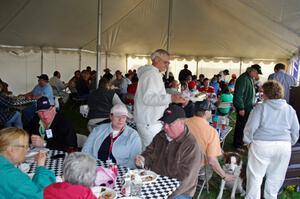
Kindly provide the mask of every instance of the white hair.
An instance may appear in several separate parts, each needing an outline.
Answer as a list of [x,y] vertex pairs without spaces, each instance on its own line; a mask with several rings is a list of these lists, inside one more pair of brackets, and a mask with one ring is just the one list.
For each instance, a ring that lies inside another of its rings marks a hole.
[[64,181],[73,184],[82,185],[87,187],[91,187],[93,184],[95,180],[96,176],[96,161],[94,158],[87,154],[80,152],[75,152],[70,154],[65,158],[63,166],[63,171]]
[[151,54],[151,59],[152,61],[156,59],[158,57],[160,57],[164,55],[170,56],[170,54],[168,53],[169,52],[163,49],[158,49]]

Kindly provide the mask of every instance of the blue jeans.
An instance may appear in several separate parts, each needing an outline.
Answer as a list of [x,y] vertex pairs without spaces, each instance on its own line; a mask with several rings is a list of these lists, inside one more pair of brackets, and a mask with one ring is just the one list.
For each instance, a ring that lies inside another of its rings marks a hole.
[[25,117],[27,121],[31,121],[31,119],[35,116],[36,108],[37,104],[36,106],[36,102],[33,103],[29,106],[24,109],[23,108],[23,112],[22,110],[23,114]]
[[16,111],[14,115],[13,115],[11,119],[4,124],[4,127],[12,127],[23,128],[23,125],[20,112]]
[[192,199],[192,197],[187,195],[178,195],[173,198],[174,199]]

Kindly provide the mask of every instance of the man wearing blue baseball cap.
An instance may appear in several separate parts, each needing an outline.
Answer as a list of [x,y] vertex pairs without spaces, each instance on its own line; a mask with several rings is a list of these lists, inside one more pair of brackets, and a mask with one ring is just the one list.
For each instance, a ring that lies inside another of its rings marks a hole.
[[70,124],[61,114],[56,112],[56,108],[50,104],[48,97],[42,97],[37,100],[37,112],[36,110],[37,115],[30,121],[29,126],[27,130],[31,135],[31,142],[34,147],[46,147],[55,150],[71,151],[77,149],[77,138],[75,132],[73,128]]

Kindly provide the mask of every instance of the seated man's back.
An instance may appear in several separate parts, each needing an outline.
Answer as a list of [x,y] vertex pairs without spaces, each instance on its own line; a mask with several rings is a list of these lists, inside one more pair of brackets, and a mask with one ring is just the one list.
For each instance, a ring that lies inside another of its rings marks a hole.
[[193,118],[188,118],[185,123],[188,127],[190,130],[191,134],[193,134],[198,143],[200,148],[202,152],[208,156],[218,156],[222,155],[219,138],[217,133],[215,129],[209,125],[209,123],[205,120],[201,118],[197,117],[191,117]]

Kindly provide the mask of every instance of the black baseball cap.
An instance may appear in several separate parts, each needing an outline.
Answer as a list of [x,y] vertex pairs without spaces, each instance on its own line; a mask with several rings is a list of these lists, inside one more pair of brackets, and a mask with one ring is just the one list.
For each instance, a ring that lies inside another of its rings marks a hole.
[[180,118],[184,118],[186,117],[185,112],[183,108],[177,105],[173,104],[171,104],[164,112],[163,117],[159,119],[159,120],[169,124]]
[[255,64],[250,67],[254,69],[259,73],[257,74],[262,74],[261,67],[260,65],[256,64]]
[[51,105],[48,98],[44,96],[40,97],[37,101],[37,107],[36,112],[44,110],[48,110],[51,106]]
[[229,70],[227,69],[226,68],[223,72],[224,75],[229,75]]
[[208,100],[205,100],[201,101],[197,101],[195,104],[194,110],[195,112],[200,111],[211,111],[212,109],[211,101],[210,103]]
[[41,80],[49,81],[48,75],[46,74],[41,74],[41,75],[36,77],[39,79],[43,79]]

